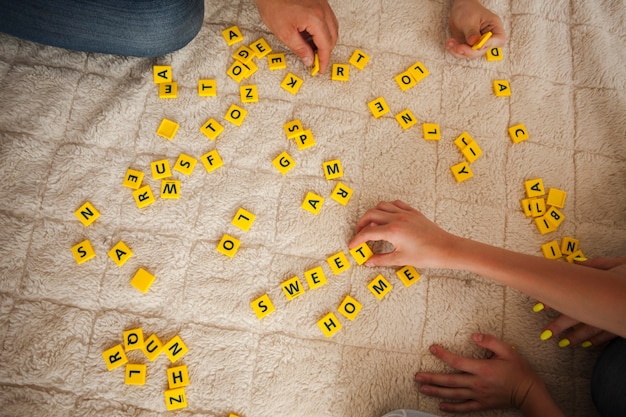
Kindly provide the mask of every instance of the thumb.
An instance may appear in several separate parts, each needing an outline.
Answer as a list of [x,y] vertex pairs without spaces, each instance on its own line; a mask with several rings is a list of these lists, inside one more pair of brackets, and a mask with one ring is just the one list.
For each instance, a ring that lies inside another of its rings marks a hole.
[[311,46],[305,39],[301,33],[294,30],[294,31],[290,33],[286,39],[282,39],[283,43],[297,56],[300,58],[305,66],[309,67],[313,65],[314,59],[314,52]]
[[504,342],[492,335],[479,333],[477,333],[472,335],[472,339],[477,345],[486,349],[492,352],[497,356],[502,357],[508,357],[513,351],[512,345]]
[[480,39],[482,35],[481,36],[480,30],[473,28],[463,30],[465,38],[467,44],[471,46],[475,45]]
[[400,258],[396,250],[391,252],[382,254],[376,254],[369,258],[365,264],[365,265],[369,267],[380,266],[394,266],[401,265]]

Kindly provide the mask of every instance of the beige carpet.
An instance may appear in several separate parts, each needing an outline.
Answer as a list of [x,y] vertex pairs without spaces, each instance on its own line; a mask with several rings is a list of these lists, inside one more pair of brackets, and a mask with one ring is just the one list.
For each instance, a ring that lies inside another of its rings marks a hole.
[[[597,349],[559,348],[556,340],[539,341],[540,330],[554,315],[531,313],[535,300],[480,277],[458,272],[421,270],[422,280],[407,288],[396,277],[394,268],[370,269],[356,265],[334,277],[325,258],[346,249],[358,217],[382,199],[404,199],[451,232],[540,257],[542,244],[566,236],[577,237],[586,256],[626,254],[626,52],[626,8],[623,1],[489,1],[487,5],[503,18],[509,37],[500,62],[457,60],[446,53],[448,1],[332,1],[340,24],[340,37],[331,62],[346,64],[356,48],[372,56],[363,72],[351,67],[349,82],[332,81],[328,75],[312,78],[291,53],[287,53],[287,70],[270,71],[264,59],[248,82],[258,85],[259,103],[241,104],[238,85],[225,74],[236,46],[227,47],[220,31],[236,23],[248,44],[264,36],[275,51],[287,52],[258,20],[256,9],[247,1],[207,2],[205,24],[199,36],[183,50],[156,60],[92,55],[45,47],[0,35],[0,329],[0,414],[4,416],[165,416],[166,369],[172,365],[164,354],[151,363],[137,350],[127,353],[131,362],[148,363],[146,386],[124,385],[124,366],[108,372],[101,352],[122,342],[122,331],[141,327],[147,337],[155,332],[164,343],[179,334],[190,351],[178,362],[188,366],[191,384],[185,388],[188,407],[179,414],[223,417],[318,416],[376,417],[396,408],[409,407],[437,413],[437,401],[420,395],[412,376],[419,370],[445,369],[427,350],[436,341],[460,354],[484,356],[468,339],[472,331],[490,332],[517,346],[539,372],[568,416],[595,416],[587,389]],[[554,232],[543,236],[521,210],[525,179],[542,178],[546,187],[566,190],[565,222]],[[166,159],[173,165],[181,153],[198,158],[216,148],[225,164],[209,174],[199,161],[190,177],[174,171],[182,192],[179,200],[158,199],[160,182],[152,179],[150,162]],[[465,159],[452,141],[467,130],[484,153],[471,167],[475,177],[457,184],[449,168]],[[320,265],[326,274],[327,283],[288,302],[280,283]],[[141,171],[157,197],[155,203],[140,210],[122,181],[128,168]],[[171,65],[178,88],[178,99],[161,100],[152,78],[153,64]],[[317,145],[302,151],[286,139],[282,125],[296,118],[313,133]],[[403,93],[393,78],[420,60],[431,74]],[[130,279],[141,266],[157,277],[146,295],[131,287]],[[102,214],[89,228],[80,224],[73,212],[89,200]],[[251,300],[268,293],[277,310],[259,321],[250,306]],[[116,266],[106,253],[121,240],[135,253],[123,267]],[[347,294],[364,306],[353,322],[338,314],[337,308]],[[87,238],[97,257],[77,266],[70,248]],[[344,327],[327,340],[316,322],[333,311]],[[238,238],[242,245],[232,259],[215,250],[224,233]],[[230,223],[240,206],[257,216],[247,234]],[[226,128],[216,141],[209,141],[198,129],[212,116]],[[366,286],[381,273],[394,288],[380,301]],[[283,176],[272,165],[272,160],[285,150],[296,160],[296,167]],[[223,119],[230,104],[239,104],[249,112],[240,128]],[[164,117],[181,124],[173,142],[154,134]],[[338,180],[355,191],[346,207],[329,198]],[[322,162],[340,159],[345,176],[331,181],[323,178]],[[295,97],[279,87],[288,70],[305,80]],[[300,208],[307,191],[326,198],[317,216]],[[197,97],[197,81],[216,78],[218,97]],[[508,138],[508,126],[524,123],[531,138],[516,145]],[[366,103],[382,95],[392,111],[377,120]],[[393,116],[408,108],[420,123],[404,131]],[[421,122],[440,124],[441,141],[423,140]],[[510,80],[512,97],[494,97],[492,80]],[[515,410],[476,413],[482,416],[518,416]]]

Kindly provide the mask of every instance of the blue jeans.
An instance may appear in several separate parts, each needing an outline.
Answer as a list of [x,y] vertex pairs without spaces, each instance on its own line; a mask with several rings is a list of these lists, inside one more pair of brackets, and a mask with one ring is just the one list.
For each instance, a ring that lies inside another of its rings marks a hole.
[[43,44],[81,51],[145,57],[159,56],[180,49],[192,40],[200,30],[204,15],[204,0],[0,0],[0,31],[21,38]]
[[626,416],[626,340],[622,338],[617,338],[612,341],[606,346],[595,364],[592,376],[591,387],[592,398],[599,413],[602,417],[621,417]]

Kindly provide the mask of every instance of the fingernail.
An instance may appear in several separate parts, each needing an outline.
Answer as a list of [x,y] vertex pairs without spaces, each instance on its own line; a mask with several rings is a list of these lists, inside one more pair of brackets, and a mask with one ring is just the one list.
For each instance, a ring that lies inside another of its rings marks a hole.
[[515,345],[511,345],[511,348],[514,350],[516,350],[516,346]]
[[308,57],[303,58],[303,62],[305,66],[309,67],[313,64],[313,60],[312,58],[307,56]]
[[481,342],[483,339],[483,335],[484,334],[476,333],[472,335],[472,339],[477,342]]
[[574,260],[578,262],[584,262],[588,260],[588,259],[582,256],[578,256],[580,257],[575,257]]
[[415,380],[419,383],[420,383],[424,382],[424,378],[420,375],[418,373],[415,377]]
[[539,302],[533,306],[533,312],[537,313],[542,311],[543,309],[544,311],[545,306],[544,304]]
[[553,334],[552,331],[548,330],[546,330],[541,333],[540,338],[543,341],[547,340],[551,338]]
[[585,341],[580,345],[584,348],[588,348],[592,346],[592,342],[590,341]]
[[563,339],[558,342],[559,347],[564,348],[570,345],[570,340],[566,338]]
[[431,353],[435,354],[437,350],[435,346],[431,346],[429,349]]

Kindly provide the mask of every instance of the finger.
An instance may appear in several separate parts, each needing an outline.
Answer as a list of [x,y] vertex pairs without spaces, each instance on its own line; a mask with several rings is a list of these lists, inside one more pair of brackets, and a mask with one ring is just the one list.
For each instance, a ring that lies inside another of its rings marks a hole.
[[325,21],[318,21],[313,24],[306,27],[307,32],[311,34],[314,43],[317,48],[317,53],[319,57],[320,67],[320,73],[325,73],[330,61],[330,56],[335,44]]
[[415,375],[416,381],[422,385],[434,385],[442,387],[455,388],[466,388],[471,386],[471,382],[472,376],[465,373],[433,373],[421,372]]
[[[582,344],[583,342],[592,340],[598,336],[602,333],[608,333],[596,327],[584,324],[579,325],[575,327],[570,331],[563,335],[563,336],[559,342],[559,346],[563,347],[572,346],[577,346]],[[599,341],[598,339],[595,340]]]
[[416,211],[414,208],[401,200],[395,200],[392,204],[399,208],[403,210],[410,211]]
[[446,43],[446,48],[448,52],[457,58],[466,59],[472,59],[481,56],[485,52],[473,50],[470,46],[465,43],[459,43],[456,39],[450,38]]
[[364,264],[369,267],[380,266],[400,266],[406,263],[401,259],[401,254],[396,251],[392,251],[384,254],[376,254],[369,258]]
[[510,343],[507,343],[490,334],[476,333],[472,335],[472,339],[477,345],[486,349],[494,353],[496,356],[505,358],[510,357],[515,354],[515,352]]
[[484,410],[489,408],[488,406],[484,406],[479,402],[475,400],[469,400],[462,402],[452,402],[454,403],[446,402],[441,402],[439,406],[440,410],[448,412],[468,412]]
[[[559,335],[564,332],[571,328],[580,323],[580,321],[565,315],[561,315],[555,319],[542,329],[542,333],[548,331],[554,336]],[[565,346],[561,346],[563,347],[567,346],[567,343]]]
[[304,65],[309,66],[313,64],[314,57],[314,53],[313,49],[304,37],[302,33],[298,32],[295,28],[280,40],[296,55],[301,59]]
[[600,257],[597,257],[583,262],[576,262],[579,264],[584,266],[591,267],[596,269],[609,270],[621,265],[626,264],[626,258],[622,257],[618,258]]
[[430,352],[435,356],[441,360],[454,369],[460,371],[466,372],[471,374],[476,373],[476,371],[479,367],[479,360],[463,357],[455,354],[448,351],[442,347],[437,345],[432,345],[430,348]]
[[593,346],[601,346],[618,337],[614,334],[604,331],[591,338],[589,341],[591,344],[590,346],[584,345],[588,347]]
[[419,390],[422,393],[428,396],[435,397],[443,399],[461,401],[470,399],[474,396],[471,390],[467,388],[451,388],[443,387],[432,385],[422,385]]
[[[378,210],[369,210],[357,222],[355,226],[356,233],[359,234],[367,231],[367,229],[373,229],[384,226],[391,222],[391,217],[389,213],[382,212]],[[372,227],[372,224],[377,225]],[[353,240],[357,237],[355,236]],[[363,242],[362,240],[359,244]]]

